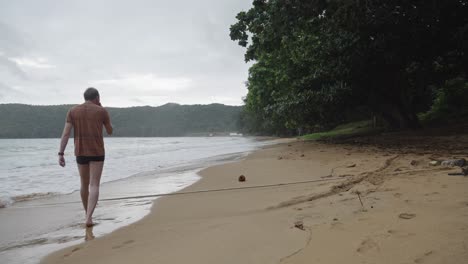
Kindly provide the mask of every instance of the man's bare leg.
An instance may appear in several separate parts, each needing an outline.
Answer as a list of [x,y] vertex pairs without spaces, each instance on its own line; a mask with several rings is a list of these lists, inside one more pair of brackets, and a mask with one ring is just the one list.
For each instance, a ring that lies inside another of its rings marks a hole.
[[86,225],[87,226],[89,227],[93,225],[92,217],[95,207],[96,207],[99,196],[99,188],[102,171],[104,162],[90,162],[89,165],[90,170],[89,195],[87,206]]
[[90,172],[89,164],[83,165],[78,164],[78,168],[80,176],[81,181],[81,185],[80,192],[82,202],[86,215],[87,209],[88,200],[89,192]]

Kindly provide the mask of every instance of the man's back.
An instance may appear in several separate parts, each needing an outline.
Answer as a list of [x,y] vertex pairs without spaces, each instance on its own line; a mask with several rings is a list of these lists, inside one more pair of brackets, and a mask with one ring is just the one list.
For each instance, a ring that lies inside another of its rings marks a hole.
[[101,106],[100,97],[98,90],[90,86],[83,94],[85,103],[74,107],[68,111],[65,124],[60,143],[60,148],[58,153],[60,166],[65,167],[65,161],[64,154],[72,129],[74,129],[75,153],[81,185],[80,192],[81,199],[86,215],[85,223],[88,228],[94,225],[92,218],[99,196],[99,187],[105,158],[104,143],[102,135],[103,125],[110,136],[113,131],[108,112]]
[[78,156],[104,156],[105,154],[103,138],[102,133],[103,125],[110,122],[109,115],[107,111],[102,107],[95,104],[89,101],[88,101],[80,105],[74,107],[67,113],[67,121],[73,125],[74,131],[75,155]]

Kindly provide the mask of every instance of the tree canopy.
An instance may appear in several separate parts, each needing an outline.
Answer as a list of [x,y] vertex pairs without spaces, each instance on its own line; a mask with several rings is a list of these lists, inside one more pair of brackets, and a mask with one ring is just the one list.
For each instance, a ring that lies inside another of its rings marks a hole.
[[312,130],[337,124],[356,115],[371,114],[381,116],[391,127],[406,128],[415,128],[420,125],[416,113],[429,110],[437,90],[448,80],[456,78],[466,78],[468,71],[468,0],[434,0],[430,1],[374,0],[255,0],[249,11],[237,13],[237,22],[230,27],[230,38],[246,49],[245,60],[254,62],[249,71],[248,94],[245,99],[246,107],[242,117],[244,124],[252,130],[281,134],[295,133],[299,130]]

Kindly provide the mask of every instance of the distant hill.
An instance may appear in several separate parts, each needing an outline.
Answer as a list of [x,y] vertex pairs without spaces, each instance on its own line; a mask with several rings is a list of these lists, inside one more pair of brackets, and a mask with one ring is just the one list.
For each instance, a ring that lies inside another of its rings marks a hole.
[[[239,116],[242,106],[229,106],[220,104],[200,105],[182,105],[169,103],[158,107],[145,106],[141,107],[119,108],[106,107],[110,114],[114,130],[114,136],[127,137],[158,137],[203,135],[214,134],[223,134],[237,131]],[[74,105],[35,106],[20,104],[0,104],[0,138],[53,138],[60,137],[64,124],[67,111]]]

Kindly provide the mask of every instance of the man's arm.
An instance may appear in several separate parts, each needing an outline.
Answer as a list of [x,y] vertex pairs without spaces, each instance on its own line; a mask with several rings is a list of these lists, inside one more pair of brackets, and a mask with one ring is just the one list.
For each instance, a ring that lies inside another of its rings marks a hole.
[[112,135],[113,131],[113,129],[110,119],[108,112],[106,111],[105,113],[104,124],[106,131],[108,135]]
[[106,123],[104,123],[105,128],[108,135],[112,135],[113,131],[113,128],[110,122]]
[[65,166],[65,162],[64,155],[61,153],[64,153],[65,150],[70,136],[72,127],[73,127],[72,123],[68,122],[66,122],[64,128],[61,139],[59,153],[59,162],[60,166],[64,167]]

